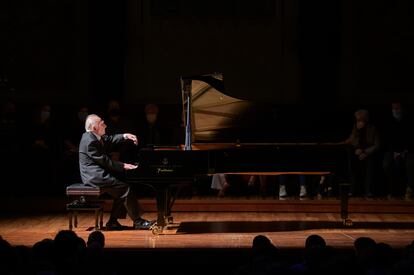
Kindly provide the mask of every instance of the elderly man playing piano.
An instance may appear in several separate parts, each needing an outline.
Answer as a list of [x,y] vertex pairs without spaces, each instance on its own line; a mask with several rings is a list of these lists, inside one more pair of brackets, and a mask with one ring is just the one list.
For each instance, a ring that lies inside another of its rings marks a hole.
[[137,144],[138,142],[137,137],[130,133],[111,135],[105,135],[106,124],[97,114],[91,114],[86,118],[85,125],[86,132],[82,135],[79,147],[79,160],[80,172],[83,183],[88,185],[100,187],[114,199],[110,217],[106,225],[107,230],[120,230],[124,227],[118,222],[118,218],[122,217],[126,208],[128,215],[132,220],[134,229],[149,229],[154,223],[141,218],[142,211],[133,192],[128,184],[118,179],[114,174],[125,172],[123,171],[137,168],[137,166],[132,164],[119,162],[111,159],[107,152],[110,145],[114,145],[129,140]]

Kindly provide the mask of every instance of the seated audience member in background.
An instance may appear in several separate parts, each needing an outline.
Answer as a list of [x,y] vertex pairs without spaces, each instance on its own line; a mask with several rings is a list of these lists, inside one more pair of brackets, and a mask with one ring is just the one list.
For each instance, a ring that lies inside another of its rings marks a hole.
[[215,174],[212,176],[211,189],[218,190],[217,196],[220,197],[224,197],[226,194],[226,192],[230,186],[230,184],[228,183],[226,174]]
[[[223,197],[230,194],[234,195],[239,194],[250,195],[246,193],[249,189],[253,188],[258,177],[255,175],[235,175],[220,173],[213,175],[211,179],[211,189],[219,191],[217,193],[217,197]],[[262,189],[262,182],[261,180],[260,185]],[[260,193],[264,196],[266,194]]]
[[119,101],[115,100],[110,100],[108,103],[106,118],[105,120],[107,125],[107,134],[110,135],[118,134],[123,133],[129,129],[133,128],[133,123],[125,117],[125,113],[124,108],[122,108],[121,104]]
[[153,223],[141,218],[141,211],[136,198],[129,185],[118,178],[115,174],[128,170],[137,168],[136,165],[113,160],[109,156],[107,151],[110,145],[115,145],[127,140],[132,140],[133,144],[138,144],[137,136],[128,133],[109,136],[105,134],[106,125],[100,117],[94,114],[90,114],[86,119],[85,124],[85,132],[82,136],[79,147],[79,161],[81,178],[84,184],[101,187],[107,193],[114,198],[113,205],[109,220],[106,225],[107,229],[112,230],[120,230],[124,227],[117,220],[123,216],[125,207],[129,216],[132,220],[134,229],[149,229]]
[[145,115],[145,121],[143,126],[140,130],[141,132],[140,137],[140,141],[141,145],[145,146],[152,145],[159,145],[163,143],[163,135],[159,121],[158,115],[159,113],[159,109],[157,105],[153,104],[147,104],[144,109]]
[[384,148],[384,153],[383,166],[386,178],[387,190],[387,194],[389,198],[396,196],[401,197],[405,190],[405,199],[410,200],[412,197],[413,183],[414,157],[412,149],[413,135],[409,133],[411,132],[412,122],[399,102],[391,103],[392,116],[388,119],[382,132]]
[[[287,187],[287,183],[289,176],[290,175],[284,174],[283,174],[279,176],[279,199],[285,199],[287,196],[288,198]],[[300,191],[299,195],[300,199],[305,199],[307,196],[306,180],[305,175],[295,175],[293,176],[297,176],[299,180],[300,190]]]
[[59,143],[60,137],[57,128],[57,120],[50,104],[45,103],[37,108],[33,118],[34,120],[31,129],[28,129],[27,133],[27,137],[30,141],[31,145],[29,157],[34,158],[30,160],[31,165],[28,168],[31,176],[30,181],[35,181],[37,184],[32,183],[27,186],[26,190],[32,194],[43,194],[52,193],[57,194],[62,191],[58,189],[57,178],[57,171],[58,167],[55,160],[59,158]]
[[349,165],[351,181],[351,189],[350,196],[358,196],[362,195],[366,197],[373,197],[373,187],[377,154],[380,144],[379,134],[375,126],[370,123],[368,111],[362,109],[355,112],[355,122],[350,136],[344,143],[350,145],[349,158]]
[[[110,100],[108,103],[107,112],[105,121],[107,125],[106,131],[107,135],[121,134],[131,130],[129,129],[133,129],[133,123],[127,119],[126,119],[124,115],[124,111],[119,101],[115,100]],[[132,148],[133,145],[128,144],[126,145],[111,151],[111,157],[113,160],[125,162],[132,162],[135,156],[135,148]]]
[[252,174],[254,175],[248,175],[247,178],[247,187],[252,190],[255,190],[256,186],[257,184],[259,188],[259,193],[264,199],[267,195],[268,180],[269,176],[263,175],[258,175]]

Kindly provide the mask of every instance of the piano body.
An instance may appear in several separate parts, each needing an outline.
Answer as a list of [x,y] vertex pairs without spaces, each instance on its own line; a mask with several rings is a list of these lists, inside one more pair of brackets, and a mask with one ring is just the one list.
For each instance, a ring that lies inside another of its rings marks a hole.
[[[297,173],[333,174],[339,179],[344,178],[346,171],[346,163],[342,160],[346,159],[347,148],[343,145],[338,143],[298,142],[273,142],[264,136],[254,136],[263,133],[251,126],[252,121],[252,112],[257,111],[252,102],[225,95],[222,74],[217,74],[182,77],[183,115],[186,123],[185,144],[177,146],[155,146],[150,150],[139,150],[137,158],[139,165],[137,169],[127,171],[126,177],[128,182],[146,184],[155,188],[158,214],[156,225],[152,228],[154,235],[162,232],[164,228],[173,222],[171,211],[175,198],[172,187],[184,183],[191,184],[198,175],[212,175],[216,173],[274,175]],[[345,224],[351,224],[347,212],[347,192],[341,192],[341,216]],[[257,141],[261,139],[266,139],[265,143]]]

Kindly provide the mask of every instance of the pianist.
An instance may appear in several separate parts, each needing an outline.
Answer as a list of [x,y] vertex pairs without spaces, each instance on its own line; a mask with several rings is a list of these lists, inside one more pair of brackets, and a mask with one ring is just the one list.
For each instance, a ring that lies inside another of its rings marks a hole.
[[79,162],[81,178],[84,184],[100,187],[114,199],[110,217],[106,225],[107,230],[120,230],[124,227],[117,220],[123,216],[125,208],[132,221],[134,229],[149,229],[153,223],[141,218],[142,211],[133,192],[128,184],[118,179],[115,174],[123,171],[137,168],[137,166],[132,164],[119,162],[111,159],[107,151],[111,144],[118,144],[126,140],[130,140],[136,144],[138,143],[136,136],[130,133],[111,135],[105,135],[106,124],[99,116],[92,114],[86,118],[85,125],[86,132],[82,135],[79,147]]

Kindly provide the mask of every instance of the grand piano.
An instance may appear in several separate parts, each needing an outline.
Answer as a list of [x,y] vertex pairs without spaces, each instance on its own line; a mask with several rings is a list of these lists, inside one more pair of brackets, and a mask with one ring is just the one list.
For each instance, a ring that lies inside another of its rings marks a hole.
[[235,98],[226,94],[222,74],[215,73],[203,75],[181,77],[181,87],[183,107],[183,119],[185,123],[185,139],[183,144],[176,146],[154,146],[150,149],[146,148],[138,152],[138,168],[127,171],[126,180],[131,183],[140,183],[152,186],[156,192],[157,209],[158,213],[157,221],[151,231],[155,234],[159,234],[174,221],[171,212],[175,199],[172,187],[182,184],[192,184],[198,175],[212,175],[216,173],[270,175],[312,173],[321,175],[328,174],[334,175],[337,183],[341,185],[340,191],[341,217],[344,224],[350,225],[351,221],[348,217],[348,200],[346,188],[346,146],[337,142],[318,142],[314,140],[307,142],[289,142],[289,137],[282,142],[272,140],[257,122],[258,109],[254,102]]

